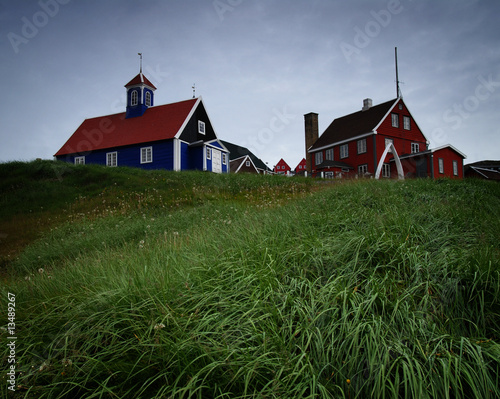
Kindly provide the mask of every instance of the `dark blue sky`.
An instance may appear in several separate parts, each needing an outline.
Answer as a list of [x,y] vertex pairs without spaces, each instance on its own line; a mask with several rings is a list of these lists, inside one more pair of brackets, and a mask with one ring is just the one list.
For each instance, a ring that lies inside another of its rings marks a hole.
[[143,53],[143,72],[156,85],[155,104],[159,105],[192,98],[192,85],[196,82],[196,95],[202,96],[219,138],[249,147],[271,167],[282,157],[294,168],[305,154],[303,114],[310,112],[319,112],[320,133],[336,118],[361,109],[363,99],[369,97],[376,104],[395,98],[394,47],[398,47],[401,88],[406,103],[433,148],[449,143],[467,155],[466,163],[484,159],[500,159],[500,30],[498,22],[500,2],[491,0],[432,1],[428,0],[341,1],[323,0],[194,0],[190,1],[74,0],[44,0],[36,1],[0,0],[0,68],[4,91],[0,105],[0,161],[50,158],[86,118],[125,111],[124,86],[139,70],[138,51]]

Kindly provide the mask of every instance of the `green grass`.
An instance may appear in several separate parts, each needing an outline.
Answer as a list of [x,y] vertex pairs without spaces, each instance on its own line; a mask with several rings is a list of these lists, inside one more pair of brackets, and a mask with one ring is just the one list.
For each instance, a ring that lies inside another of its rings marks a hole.
[[[66,214],[5,265],[10,273],[1,294],[2,308],[6,308],[7,292],[16,293],[17,368],[18,398],[340,398],[495,398],[500,396],[500,186],[480,181],[354,181],[328,185],[308,180],[276,177],[154,172],[118,169],[72,167],[67,179],[50,181],[43,177],[47,193],[62,185],[69,194],[51,212],[66,210]],[[103,173],[101,187],[93,179],[87,195],[77,178],[79,173]],[[11,204],[22,215],[27,204]],[[0,391],[7,395],[5,384]]]

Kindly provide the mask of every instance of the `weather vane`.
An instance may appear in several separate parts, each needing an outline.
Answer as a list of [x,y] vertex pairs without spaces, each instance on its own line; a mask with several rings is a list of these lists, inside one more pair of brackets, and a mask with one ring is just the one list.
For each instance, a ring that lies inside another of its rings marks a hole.
[[195,97],[195,91],[196,89],[195,84],[194,82],[192,87],[193,91],[193,100]]
[[142,73],[142,53],[138,53],[138,54],[140,57],[140,73]]

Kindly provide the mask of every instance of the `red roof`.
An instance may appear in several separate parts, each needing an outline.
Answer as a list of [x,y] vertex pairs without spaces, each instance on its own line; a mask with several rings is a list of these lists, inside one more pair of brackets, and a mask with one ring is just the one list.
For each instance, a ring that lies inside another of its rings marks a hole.
[[83,122],[63,146],[54,156],[58,156],[137,144],[163,140],[172,139],[177,135],[193,109],[200,99],[191,99],[185,101],[148,108],[142,116],[125,119],[126,112],[88,119]]
[[145,84],[156,90],[156,88],[141,72],[133,78],[130,82],[125,85],[125,87],[127,87],[135,85]]

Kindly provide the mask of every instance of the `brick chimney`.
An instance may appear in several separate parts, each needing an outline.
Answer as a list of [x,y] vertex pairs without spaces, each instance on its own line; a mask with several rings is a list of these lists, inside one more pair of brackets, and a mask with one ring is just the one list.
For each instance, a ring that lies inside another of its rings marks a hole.
[[304,115],[305,127],[305,137],[306,159],[306,169],[309,177],[311,176],[312,170],[312,159],[311,155],[308,151],[313,145],[317,140],[319,136],[318,119],[318,114],[312,112]]

